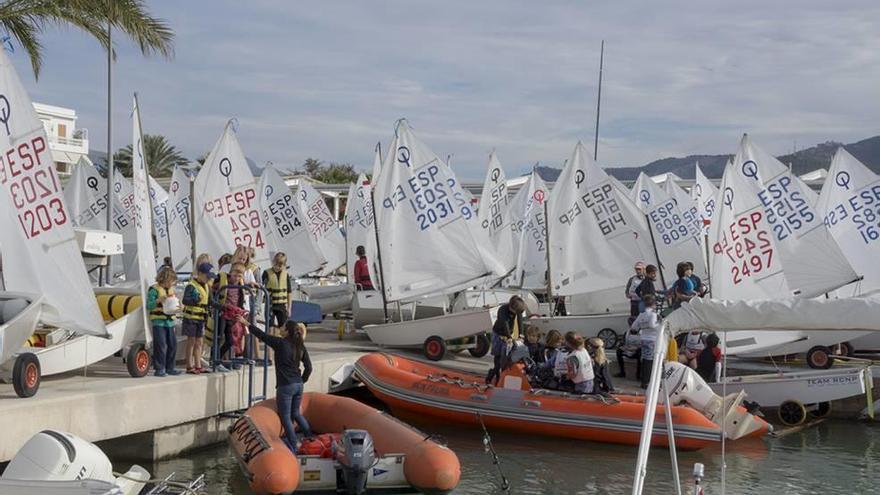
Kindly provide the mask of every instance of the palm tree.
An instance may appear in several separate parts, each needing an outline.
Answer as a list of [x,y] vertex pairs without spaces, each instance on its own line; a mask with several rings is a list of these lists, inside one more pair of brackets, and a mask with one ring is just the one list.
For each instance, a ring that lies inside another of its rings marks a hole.
[[40,38],[47,26],[74,26],[88,33],[100,42],[106,49],[110,49],[110,39],[108,35],[108,26],[127,35],[138,45],[145,56],[156,54],[169,58],[173,53],[173,32],[164,20],[150,16],[146,9],[144,0],[7,0],[0,3],[0,24],[5,30],[29,55],[35,76],[39,76],[42,63],[43,47]]
[[[171,176],[176,166],[187,166],[189,161],[182,153],[169,143],[164,136],[146,134],[143,138],[146,165],[150,175],[154,177],[164,177]],[[128,145],[114,153],[114,166],[126,176],[131,176],[132,166],[131,162],[132,150],[132,145]]]

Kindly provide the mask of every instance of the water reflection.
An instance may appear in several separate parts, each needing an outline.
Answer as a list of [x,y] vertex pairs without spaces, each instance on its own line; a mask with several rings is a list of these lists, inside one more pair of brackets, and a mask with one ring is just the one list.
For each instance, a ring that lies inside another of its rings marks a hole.
[[[728,445],[726,493],[833,494],[874,493],[880,478],[880,453],[874,447],[880,436],[880,427],[867,423],[830,421],[813,428],[778,439],[738,442]],[[495,446],[502,460],[502,466],[515,494],[626,494],[631,487],[636,449],[571,440],[530,437],[526,434],[491,432]],[[462,480],[455,494],[487,495],[500,492],[498,479],[489,455],[484,453],[480,431],[433,423],[416,423],[423,431],[441,435],[458,455],[462,466]],[[210,493],[221,495],[246,494],[250,493],[230,450],[225,445],[194,453],[184,458],[158,463],[153,469],[159,477],[174,472],[184,477],[207,472]],[[705,465],[706,477],[703,484],[708,494],[721,494],[721,447],[716,446],[696,452],[678,452],[682,480],[689,487],[693,464],[700,461]],[[664,449],[653,449],[650,459],[645,494],[673,494],[671,467],[668,452]]]

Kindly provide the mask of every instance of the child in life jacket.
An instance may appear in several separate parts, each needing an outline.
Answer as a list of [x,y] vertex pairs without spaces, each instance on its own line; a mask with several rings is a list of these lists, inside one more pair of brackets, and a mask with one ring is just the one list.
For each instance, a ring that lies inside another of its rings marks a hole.
[[593,364],[588,352],[585,347],[584,340],[580,335],[574,335],[569,339],[567,339],[567,344],[572,350],[566,359],[568,379],[574,384],[574,392],[581,394],[589,394],[593,393],[593,387],[594,377]]

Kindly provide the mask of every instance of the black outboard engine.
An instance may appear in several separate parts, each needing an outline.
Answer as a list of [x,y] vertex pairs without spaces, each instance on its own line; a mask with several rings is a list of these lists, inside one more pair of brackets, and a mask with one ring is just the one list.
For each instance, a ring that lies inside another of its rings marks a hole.
[[336,454],[336,459],[338,464],[337,479],[337,492],[356,495],[360,495],[366,492],[369,472],[375,463],[375,452],[372,438],[367,430],[345,430],[342,435],[341,441]]

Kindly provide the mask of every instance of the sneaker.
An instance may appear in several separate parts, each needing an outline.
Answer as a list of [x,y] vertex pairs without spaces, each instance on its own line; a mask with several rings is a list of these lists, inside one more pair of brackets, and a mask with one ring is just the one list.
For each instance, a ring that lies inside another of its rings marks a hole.
[[230,372],[231,370],[223,365],[224,364],[219,364],[217,367],[217,371],[223,373]]
[[231,365],[233,370],[240,370],[241,368],[241,364],[235,363],[234,363]]
[[159,377],[164,377],[166,376],[166,372],[163,370],[159,371],[155,371],[154,373],[154,376]]
[[177,376],[183,373],[179,370],[173,369],[166,371],[166,374],[172,376]]

